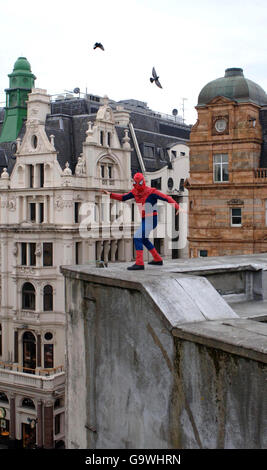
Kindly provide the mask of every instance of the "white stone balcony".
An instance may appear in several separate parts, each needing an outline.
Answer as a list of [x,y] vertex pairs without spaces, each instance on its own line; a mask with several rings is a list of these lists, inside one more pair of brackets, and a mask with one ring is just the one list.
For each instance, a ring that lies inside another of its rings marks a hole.
[[22,387],[31,387],[32,389],[41,390],[45,391],[52,392],[60,387],[64,386],[65,380],[65,373],[62,366],[52,369],[29,370],[29,372],[23,372],[24,368],[18,365],[0,362],[0,383]]

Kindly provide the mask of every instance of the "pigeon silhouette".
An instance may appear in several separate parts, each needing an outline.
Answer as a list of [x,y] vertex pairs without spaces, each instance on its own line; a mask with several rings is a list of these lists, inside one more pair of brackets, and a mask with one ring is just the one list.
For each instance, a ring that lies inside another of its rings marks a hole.
[[159,88],[163,88],[162,87],[159,81],[159,77],[156,72],[154,66],[152,69],[152,74],[153,78],[151,77],[150,76],[150,81],[151,83],[155,82],[155,83]]
[[96,42],[93,48],[94,49],[99,48],[103,50],[104,52],[104,48],[102,44],[100,43],[98,43]]

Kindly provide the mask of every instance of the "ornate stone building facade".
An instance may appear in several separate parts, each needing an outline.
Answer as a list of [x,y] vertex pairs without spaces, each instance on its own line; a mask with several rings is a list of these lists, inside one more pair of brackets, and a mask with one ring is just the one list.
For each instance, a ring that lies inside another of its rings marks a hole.
[[[80,108],[75,120],[65,113],[69,102],[60,102],[53,103],[45,90],[35,88],[29,95],[27,105],[27,118],[16,141],[0,146],[6,166],[2,170],[0,181],[1,304],[0,319],[0,409],[4,415],[0,423],[0,438],[9,437],[9,445],[52,448],[64,444],[64,395],[66,366],[65,361],[65,306],[64,279],[60,271],[60,265],[106,263],[110,261],[131,261],[135,256],[132,239],[133,232],[139,222],[138,213],[131,205],[124,205],[125,211],[118,201],[112,201],[98,191],[103,188],[118,192],[127,192],[131,187],[132,173],[141,169],[145,174],[147,183],[154,185],[186,204],[187,192],[183,187],[183,181],[188,175],[188,147],[185,139],[163,136],[168,144],[168,151],[159,165],[155,165],[150,153],[155,146],[151,130],[146,133],[150,136],[150,149],[145,149],[140,134],[145,132],[136,129],[130,118],[130,113],[121,106],[111,106],[107,98],[102,99],[95,113],[89,115],[79,114],[84,102],[76,100],[74,104]],[[166,236],[166,220],[162,209],[159,217],[158,248],[167,257],[188,256],[186,243],[173,249]],[[55,112],[57,105],[67,105],[63,114]],[[178,223],[186,226],[186,214]],[[16,143],[16,153],[11,152]]]
[[267,181],[266,158],[263,137],[265,130],[262,124],[262,114],[267,103],[267,95],[261,87],[244,77],[242,69],[226,69],[225,76],[209,83],[200,91],[197,108],[198,120],[191,130],[190,141],[189,241],[190,257],[258,253],[267,251],[267,220],[266,216],[267,206]]

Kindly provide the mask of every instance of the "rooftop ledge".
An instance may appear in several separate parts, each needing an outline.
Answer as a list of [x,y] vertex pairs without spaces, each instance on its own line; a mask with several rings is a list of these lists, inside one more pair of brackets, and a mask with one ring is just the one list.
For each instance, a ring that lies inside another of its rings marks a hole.
[[[68,280],[84,281],[88,283],[129,290],[138,290],[153,307],[154,311],[162,317],[169,331],[176,337],[219,349],[262,362],[267,363],[267,295],[267,253],[261,254],[201,258],[170,260],[164,261],[164,265],[159,267],[145,265],[145,270],[141,272],[131,272],[126,269],[130,263],[110,263],[107,268],[98,268],[93,264],[70,266],[61,266],[61,271]],[[83,300],[97,302],[97,298],[85,298]]]

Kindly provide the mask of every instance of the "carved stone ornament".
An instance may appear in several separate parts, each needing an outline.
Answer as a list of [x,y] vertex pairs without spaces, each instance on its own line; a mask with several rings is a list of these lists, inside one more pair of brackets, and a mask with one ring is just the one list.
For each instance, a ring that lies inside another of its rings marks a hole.
[[16,199],[14,198],[12,199],[8,202],[8,210],[11,211],[15,211],[16,209]]
[[244,205],[244,201],[239,199],[232,199],[226,202],[228,203],[226,204],[231,205]]
[[81,155],[79,158],[78,156],[78,161],[76,166],[75,169],[75,175],[78,176],[84,176],[86,174],[85,167],[85,161],[83,157]]

